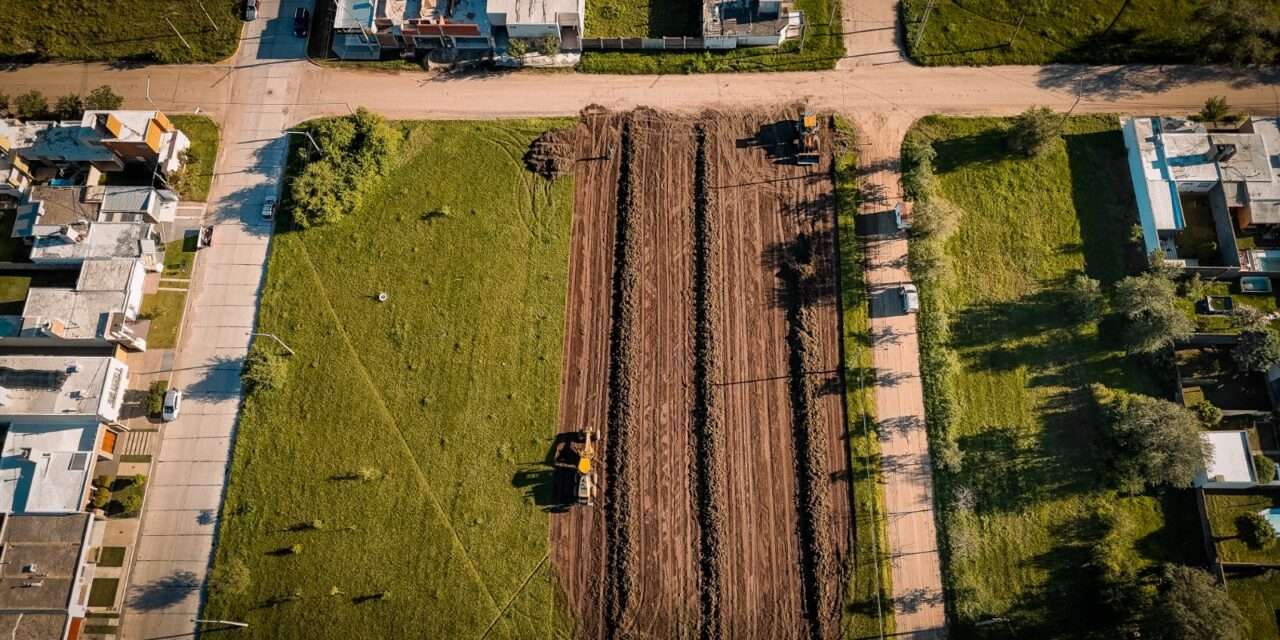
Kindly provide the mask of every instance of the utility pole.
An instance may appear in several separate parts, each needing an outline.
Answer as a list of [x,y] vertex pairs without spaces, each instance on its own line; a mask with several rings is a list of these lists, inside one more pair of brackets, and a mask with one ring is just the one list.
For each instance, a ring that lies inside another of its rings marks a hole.
[[203,0],[197,0],[197,4],[201,7],[202,11],[213,27],[215,31],[220,31],[220,30],[216,22],[212,18],[203,4]]
[[191,622],[198,624],[217,624],[226,625],[239,628],[246,628],[250,625],[246,623],[227,620],[205,619],[192,619]]
[[924,34],[927,24],[935,5],[935,0],[929,0],[924,10],[919,28],[916,35],[915,40],[912,44],[913,48],[918,47],[919,44]]
[[182,35],[168,18],[169,17],[162,17],[165,21],[179,38],[186,47],[190,50],[192,49],[191,45],[188,43]]

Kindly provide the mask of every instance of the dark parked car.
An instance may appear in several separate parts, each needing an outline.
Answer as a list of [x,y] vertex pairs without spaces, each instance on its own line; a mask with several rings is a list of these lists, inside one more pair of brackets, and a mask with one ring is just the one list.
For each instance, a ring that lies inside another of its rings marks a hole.
[[309,29],[310,19],[310,13],[308,9],[300,7],[295,10],[293,29],[295,36],[303,38],[307,37]]

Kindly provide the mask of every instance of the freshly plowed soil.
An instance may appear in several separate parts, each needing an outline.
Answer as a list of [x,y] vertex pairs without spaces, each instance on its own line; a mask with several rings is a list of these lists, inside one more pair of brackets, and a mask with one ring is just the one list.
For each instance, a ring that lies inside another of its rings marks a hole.
[[[631,494],[632,585],[628,604],[616,627],[607,624],[604,604],[609,582],[618,576],[609,563],[603,485],[595,506],[570,508],[552,516],[551,559],[582,638],[627,637],[692,638],[701,631],[701,549],[695,480],[699,472],[722,474],[726,501],[721,536],[720,614],[723,638],[801,638],[820,627],[837,636],[843,560],[850,531],[847,456],[844,446],[833,244],[833,186],[830,174],[831,135],[824,133],[822,163],[806,168],[789,163],[792,109],[759,114],[717,113],[688,118],[645,110],[619,114],[587,111],[576,128],[575,199],[560,430],[565,435],[591,426],[600,431],[603,448],[609,447],[610,337],[623,125],[630,122],[629,166],[636,188],[630,200],[636,280],[631,435],[625,451]],[[802,234],[813,255],[814,273],[806,288],[821,357],[804,378],[818,390],[817,422],[828,443],[828,524],[834,568],[821,577],[833,597],[823,611],[807,612],[797,475],[784,284],[777,271]],[[696,130],[706,130],[713,269],[709,288],[718,365],[709,375],[723,427],[724,465],[704,470],[695,457],[693,363],[694,299],[693,224]]]

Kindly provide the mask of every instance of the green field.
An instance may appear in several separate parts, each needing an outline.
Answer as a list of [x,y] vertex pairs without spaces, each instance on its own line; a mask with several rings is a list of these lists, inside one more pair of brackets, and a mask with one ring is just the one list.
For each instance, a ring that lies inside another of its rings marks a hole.
[[1228,580],[1227,588],[1230,595],[1250,623],[1250,629],[1247,637],[1253,640],[1273,640],[1280,635],[1280,629],[1277,625],[1276,609],[1280,609],[1280,572],[1272,571],[1264,571],[1255,576],[1243,577],[1234,577]]
[[692,2],[673,2],[669,0],[588,0],[586,4],[585,36],[589,38],[602,37],[637,37],[694,36],[699,35],[700,18],[699,13],[701,4]]
[[1242,540],[1238,538],[1237,518],[1247,513],[1257,513],[1280,505],[1280,498],[1274,498],[1269,494],[1210,494],[1206,496],[1207,509],[1212,533],[1218,552],[1220,561],[1271,564],[1280,565],[1280,543],[1275,542],[1260,549],[1251,548]]
[[[556,429],[573,190],[570,179],[550,183],[524,170],[521,157],[538,133],[569,121],[526,120],[487,122],[409,123],[397,166],[342,221],[301,231],[280,230],[274,238],[259,318],[260,330],[276,334],[295,350],[284,387],[250,394],[243,406],[215,562],[241,559],[251,571],[252,586],[242,595],[212,592],[203,617],[248,621],[247,638],[365,638],[378,637],[491,638],[566,638],[573,627],[556,588],[548,558],[548,515],[535,500],[551,477],[546,461]],[[321,529],[299,530],[298,523],[323,520]],[[302,553],[278,552],[296,544]]]
[[[725,52],[584,52],[578,67],[579,71],[593,73],[633,74],[677,74],[719,72],[797,71],[832,69],[845,52],[841,29],[840,4],[831,0],[797,0],[795,4],[811,21],[804,40],[792,40],[779,47],[748,47]],[[597,0],[628,8],[626,14],[648,15],[649,3],[638,0]],[[588,10],[588,29],[595,30],[590,24],[590,4]],[[611,28],[622,28],[620,18]],[[634,37],[644,36],[645,32],[629,34]],[[692,27],[697,30],[697,21]]]
[[219,143],[220,132],[217,124],[209,117],[197,115],[174,115],[169,118],[191,141],[191,146],[188,152],[195,160],[184,167],[182,171],[184,177],[179,190],[181,199],[202,202],[207,199],[212,179]]
[[[169,63],[217,62],[231,56],[236,50],[242,24],[239,9],[243,0],[200,0],[209,17],[202,10],[200,4],[189,0],[150,0],[131,2],[106,2],[90,0],[9,1],[0,15],[0,60],[31,62],[81,60],[112,60]],[[174,32],[174,27],[186,39],[189,49]]]
[[[949,317],[950,336],[940,345],[935,327],[921,337],[924,362],[953,361],[950,375],[925,380],[932,407],[942,398],[951,400],[951,423],[929,425],[935,451],[937,498],[942,508],[944,570],[957,638],[975,636],[974,623],[994,617],[1007,617],[1016,637],[1080,637],[1088,624],[1095,588],[1086,566],[1091,548],[1104,537],[1118,542],[1115,562],[1139,573],[1159,561],[1199,562],[1200,535],[1194,504],[1186,492],[1172,491],[1160,496],[1120,497],[1100,480],[1100,443],[1088,396],[1089,383],[1154,394],[1161,391],[1153,370],[1127,358],[1091,324],[1074,324],[1065,312],[1063,290],[1070,275],[1083,271],[1108,285],[1125,275],[1124,243],[1134,219],[1122,140],[1115,117],[1076,117],[1065,125],[1064,142],[1040,158],[1011,157],[1004,149],[1005,120],[928,117],[918,123],[910,134],[934,141],[939,193],[963,209],[958,230],[944,245],[952,267],[938,282],[921,284],[921,327],[933,327]],[[952,465],[936,462],[948,429],[961,454]],[[1109,532],[1101,523],[1115,521]]]
[[[904,0],[904,15],[911,58],[924,65],[965,65],[1036,64],[1072,62],[1100,64],[1134,62],[1163,63],[1195,62],[1203,32],[1191,15],[1210,0],[1082,0],[1029,3],[1018,0],[938,0],[921,36],[917,33],[919,21],[929,0]],[[1031,5],[1020,32],[1017,27],[1027,5]],[[1005,46],[1014,38],[1013,47]]]

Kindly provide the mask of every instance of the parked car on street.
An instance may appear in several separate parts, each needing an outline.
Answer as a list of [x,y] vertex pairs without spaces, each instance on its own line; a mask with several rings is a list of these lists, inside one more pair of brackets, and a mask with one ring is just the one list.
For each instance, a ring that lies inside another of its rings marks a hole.
[[264,202],[261,212],[262,218],[265,220],[273,220],[277,199],[273,196],[269,196]]
[[244,5],[244,21],[252,21],[256,19],[258,10],[260,5],[260,0],[245,0]]
[[163,420],[167,422],[173,421],[178,418],[182,401],[182,391],[175,389],[171,389],[166,392],[163,405],[162,414]]
[[906,284],[899,287],[899,294],[903,309],[905,313],[914,313],[918,311],[919,306],[917,289],[914,284]]
[[295,36],[302,38],[306,38],[308,34],[311,16],[309,10],[300,6],[295,10],[293,22],[293,31]]

